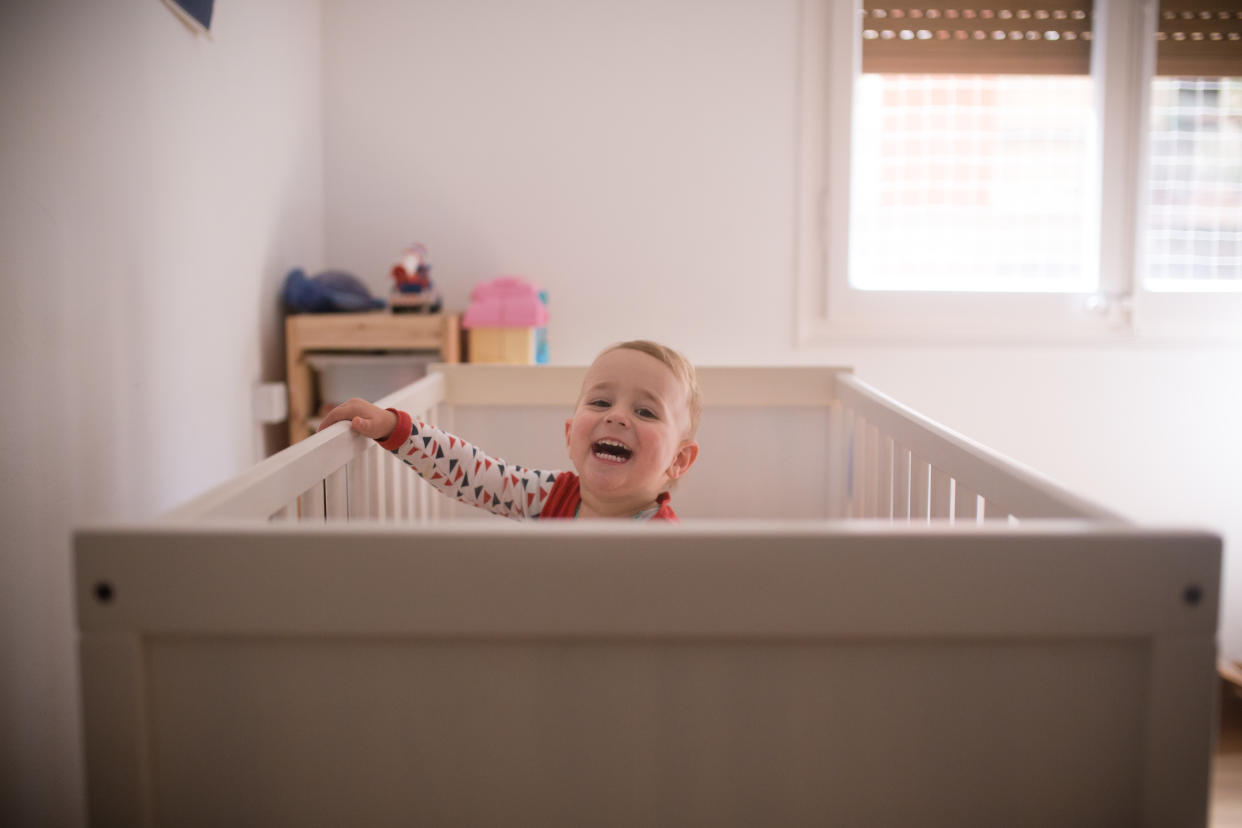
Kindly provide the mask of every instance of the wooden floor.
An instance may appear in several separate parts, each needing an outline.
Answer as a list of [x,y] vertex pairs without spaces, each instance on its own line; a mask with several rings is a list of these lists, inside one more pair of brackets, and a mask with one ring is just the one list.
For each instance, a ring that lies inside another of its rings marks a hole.
[[1221,693],[1221,725],[1213,772],[1210,826],[1214,828],[1242,828],[1242,691],[1228,682],[1222,682]]

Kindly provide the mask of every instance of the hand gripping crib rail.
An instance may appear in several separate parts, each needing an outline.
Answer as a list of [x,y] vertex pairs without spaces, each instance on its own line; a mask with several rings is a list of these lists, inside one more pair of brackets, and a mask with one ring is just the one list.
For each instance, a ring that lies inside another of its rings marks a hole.
[[[700,461],[674,492],[679,527],[608,521],[510,523],[451,503],[343,423],[302,442],[151,524],[82,529],[75,552],[89,803],[95,825],[696,825],[1205,825],[1211,749],[1220,539],[1202,532],[1138,528],[902,406],[839,368],[704,368]],[[582,368],[446,366],[383,401],[455,431],[496,455],[546,469],[564,467],[563,422],[574,402]]]

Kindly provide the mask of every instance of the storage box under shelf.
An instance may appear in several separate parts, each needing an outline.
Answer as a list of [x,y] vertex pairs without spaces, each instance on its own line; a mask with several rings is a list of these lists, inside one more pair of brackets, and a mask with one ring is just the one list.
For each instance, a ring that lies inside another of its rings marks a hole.
[[306,357],[318,380],[318,411],[321,416],[326,409],[355,397],[371,400],[378,399],[425,376],[428,365],[441,360],[438,352],[415,352],[355,353],[309,353]]

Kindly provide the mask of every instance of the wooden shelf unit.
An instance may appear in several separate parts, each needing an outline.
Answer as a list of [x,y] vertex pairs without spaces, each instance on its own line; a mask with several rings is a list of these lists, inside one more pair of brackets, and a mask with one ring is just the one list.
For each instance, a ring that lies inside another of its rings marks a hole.
[[460,317],[454,313],[428,314],[373,312],[365,313],[297,314],[285,318],[290,443],[296,443],[312,434],[307,420],[313,415],[314,387],[312,371],[306,357],[308,353],[316,351],[419,350],[438,351],[442,362],[455,363],[460,361]]

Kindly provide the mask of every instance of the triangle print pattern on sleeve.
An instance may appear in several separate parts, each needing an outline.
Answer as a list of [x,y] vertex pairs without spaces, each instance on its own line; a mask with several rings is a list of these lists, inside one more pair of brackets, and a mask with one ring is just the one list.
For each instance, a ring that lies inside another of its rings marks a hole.
[[537,516],[559,472],[529,469],[492,457],[457,436],[418,420],[411,420],[410,434],[393,453],[440,492],[459,501],[505,517],[520,520]]

